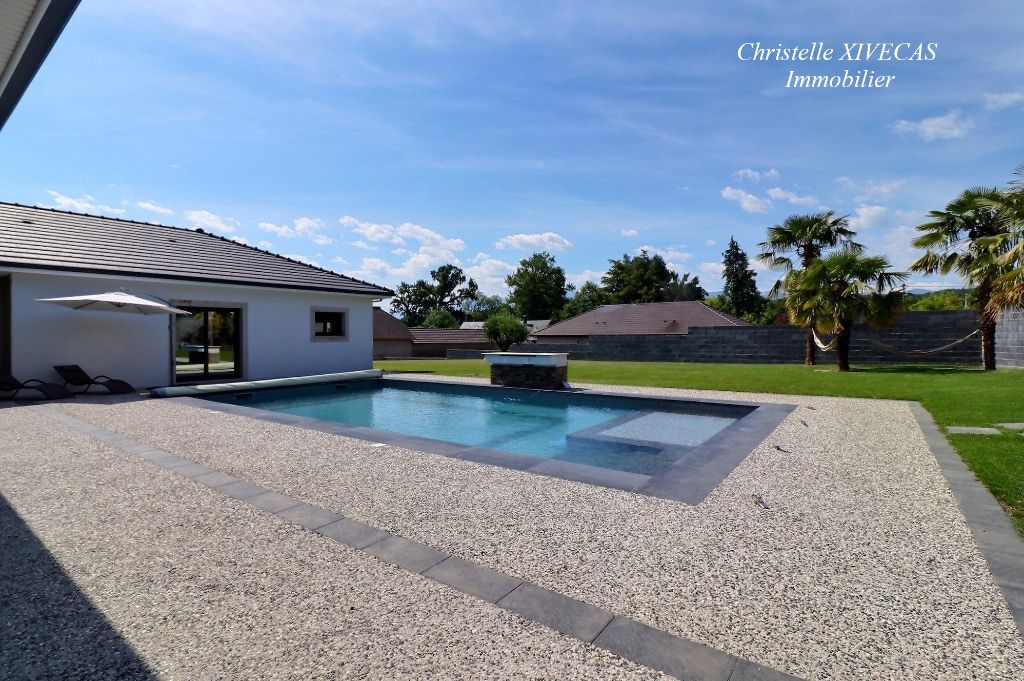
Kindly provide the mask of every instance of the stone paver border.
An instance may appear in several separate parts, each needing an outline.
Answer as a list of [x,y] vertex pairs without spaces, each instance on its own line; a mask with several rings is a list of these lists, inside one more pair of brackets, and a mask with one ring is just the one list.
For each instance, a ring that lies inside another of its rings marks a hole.
[[941,432],[930,414],[918,402],[909,402],[911,409],[967,522],[997,584],[1000,588],[1019,630],[1024,636],[1024,543],[1010,521],[1009,517],[989,491],[979,482]]
[[[588,390],[573,394],[581,399],[610,398],[631,400],[638,412],[685,404],[689,413],[736,416],[737,421],[715,434],[699,446],[687,450],[665,469],[653,476],[554,459],[548,459],[356,426],[263,409],[253,406],[187,397],[169,398],[195,407],[239,415],[271,422],[401,447],[408,449],[612,488],[695,505],[704,500],[796,407],[789,404],[768,404],[707,399],[699,400]],[[374,380],[379,383],[398,382],[442,386],[446,389],[511,391],[552,392],[473,384],[468,385],[403,378],[388,377]]]
[[963,426],[948,426],[947,431],[954,434],[994,435],[997,435],[1001,434],[998,429],[989,427]]
[[160,450],[80,420],[48,405],[31,406],[70,428],[225,494],[344,544],[517,614],[525,618],[638,663],[681,679],[717,681],[779,681],[798,678],[696,642],[681,638],[620,615],[386,532]]

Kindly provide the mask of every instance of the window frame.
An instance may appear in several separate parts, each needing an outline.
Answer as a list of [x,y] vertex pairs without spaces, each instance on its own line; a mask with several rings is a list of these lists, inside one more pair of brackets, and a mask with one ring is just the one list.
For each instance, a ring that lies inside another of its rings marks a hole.
[[[310,337],[312,342],[346,342],[349,338],[349,332],[350,316],[348,307],[329,307],[315,306],[310,308]],[[317,313],[340,313],[343,317],[343,333],[340,335],[318,335],[316,331],[316,317]]]

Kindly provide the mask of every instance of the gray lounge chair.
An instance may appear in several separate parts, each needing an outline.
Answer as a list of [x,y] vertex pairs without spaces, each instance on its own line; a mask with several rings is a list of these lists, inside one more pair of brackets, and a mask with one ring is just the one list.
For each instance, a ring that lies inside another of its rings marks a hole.
[[0,374],[0,393],[11,393],[6,399],[14,399],[21,390],[35,390],[42,394],[45,399],[59,399],[73,397],[73,393],[63,386],[53,383],[47,383],[37,379],[30,379],[24,382],[20,381],[10,374]]
[[88,374],[78,365],[55,365],[54,368],[65,381],[64,386],[84,387],[80,394],[84,394],[94,385],[103,387],[113,394],[124,394],[136,392],[135,388],[123,380],[115,379],[102,375],[93,377]]

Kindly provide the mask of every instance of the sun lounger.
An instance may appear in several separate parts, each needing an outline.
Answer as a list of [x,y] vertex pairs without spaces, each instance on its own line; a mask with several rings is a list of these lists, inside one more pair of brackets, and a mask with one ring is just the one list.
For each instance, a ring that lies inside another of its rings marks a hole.
[[35,390],[42,394],[45,399],[57,399],[73,397],[73,393],[63,386],[53,383],[47,383],[37,379],[30,379],[24,382],[20,381],[10,374],[0,374],[0,393],[11,393],[6,399],[14,399],[21,390]]
[[102,375],[92,377],[77,365],[55,365],[54,368],[65,381],[64,386],[85,387],[80,393],[86,393],[94,385],[103,387],[113,394],[123,394],[137,392],[132,386],[123,380],[115,379]]

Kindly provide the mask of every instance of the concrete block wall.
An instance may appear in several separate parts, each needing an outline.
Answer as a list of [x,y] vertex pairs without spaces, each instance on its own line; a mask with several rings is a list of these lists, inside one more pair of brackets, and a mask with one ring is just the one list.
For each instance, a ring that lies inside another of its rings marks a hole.
[[[803,361],[805,330],[790,326],[694,327],[688,335],[643,336],[591,336],[587,344],[579,345],[539,343],[513,346],[512,351],[549,352],[568,352],[571,359],[702,362],[713,363],[799,363]],[[904,350],[936,348],[965,337],[978,327],[978,313],[971,311],[908,312],[891,328],[876,331],[863,325],[856,326],[851,344],[851,362],[863,364],[933,363],[938,364],[972,364],[980,362],[981,346],[980,336],[975,336],[951,349],[932,354],[899,353],[877,346],[873,341]],[[818,351],[820,363],[835,363],[835,353]]]
[[999,318],[996,328],[996,360],[997,368],[1024,368],[1024,311],[1017,310],[1005,312]]

